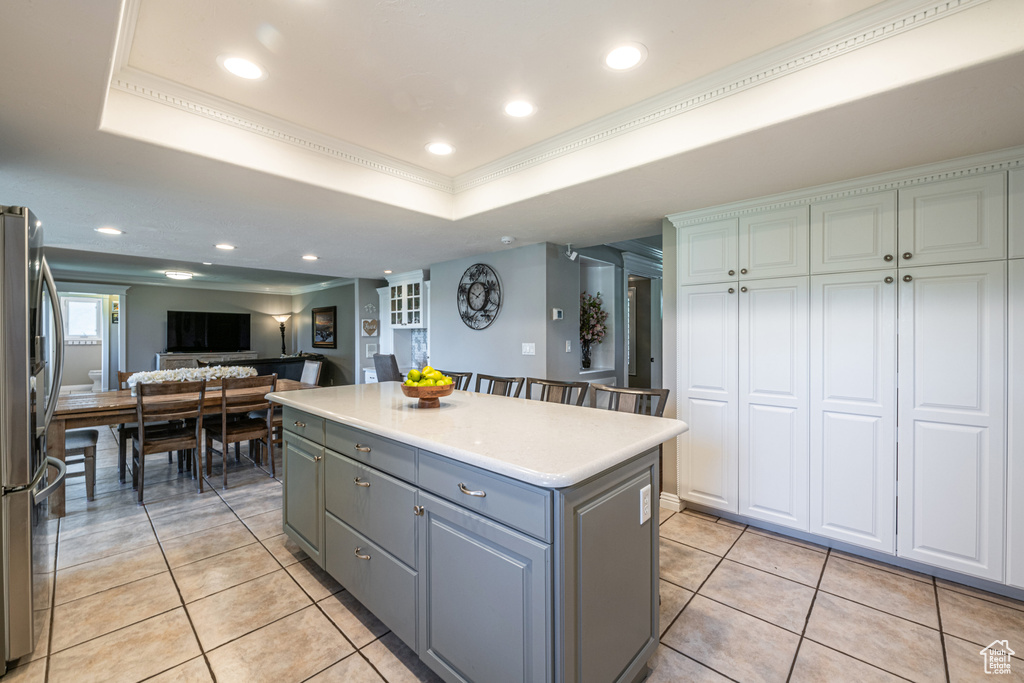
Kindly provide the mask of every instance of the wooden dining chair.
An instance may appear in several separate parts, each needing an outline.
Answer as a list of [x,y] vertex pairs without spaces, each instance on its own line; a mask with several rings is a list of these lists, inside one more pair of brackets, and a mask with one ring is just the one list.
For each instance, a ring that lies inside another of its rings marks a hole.
[[451,377],[456,390],[468,391],[473,373],[471,372],[455,372],[442,370],[438,370],[443,375]]
[[[122,423],[117,425],[119,454],[118,461],[118,472],[119,482],[124,483],[126,479],[127,455],[128,443],[132,441],[137,434],[138,428],[138,423]],[[118,390],[130,390],[128,379],[136,372],[130,371],[117,371],[118,379]],[[172,462],[173,455],[169,451],[168,456],[168,463]]]
[[[277,374],[240,378],[226,378],[222,380],[221,402],[219,415],[206,422],[206,472],[208,476],[212,474],[213,441],[220,442],[223,466],[223,488],[227,489],[228,452],[230,444],[235,443],[261,441],[266,444],[271,476],[276,476],[274,457],[272,404],[265,396],[275,390]],[[251,417],[249,413],[258,413],[261,417],[257,418]],[[255,454],[249,449],[255,466]],[[236,461],[240,460],[236,446]]]
[[591,395],[591,407],[662,417],[664,412],[669,393],[668,389],[614,387],[596,383],[592,385],[593,391]]
[[[525,385],[525,398],[569,405],[583,406],[590,384],[584,381],[574,382],[565,382],[531,378],[527,378]],[[538,388],[536,398],[534,394],[534,387]],[[576,398],[572,399],[575,390]]]
[[399,369],[395,356],[392,354],[374,354],[373,358],[378,382],[393,381],[401,382],[405,380]]
[[305,360],[303,364],[302,372],[300,378],[300,382],[308,384],[318,385],[322,366],[322,361]]
[[[486,375],[479,372],[474,389],[478,393],[483,393],[518,398],[521,392],[524,380],[524,377],[507,377]],[[483,384],[484,391],[480,392]]]
[[201,381],[136,384],[138,430],[133,438],[132,461],[133,488],[137,489],[137,503],[144,503],[144,480],[145,456],[154,453],[179,451],[179,457],[185,457],[186,452],[190,454],[194,463],[192,470],[193,476],[198,479],[199,492],[203,491],[202,473],[201,434],[203,429],[202,406],[206,388],[205,379]]

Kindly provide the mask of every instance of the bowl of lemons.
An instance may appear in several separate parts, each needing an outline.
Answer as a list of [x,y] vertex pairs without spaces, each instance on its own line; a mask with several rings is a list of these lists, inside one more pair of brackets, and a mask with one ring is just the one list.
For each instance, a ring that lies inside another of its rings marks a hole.
[[440,398],[451,394],[454,389],[454,382],[452,378],[444,375],[430,366],[426,366],[420,370],[410,370],[405,381],[402,385],[402,390],[405,396],[418,399],[418,408],[440,408]]

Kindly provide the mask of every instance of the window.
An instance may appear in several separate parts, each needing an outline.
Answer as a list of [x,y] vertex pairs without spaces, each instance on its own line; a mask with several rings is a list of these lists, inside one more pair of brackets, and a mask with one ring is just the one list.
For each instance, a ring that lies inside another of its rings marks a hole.
[[65,335],[68,339],[85,340],[101,340],[102,300],[98,298],[82,297],[72,297],[61,297],[64,319]]

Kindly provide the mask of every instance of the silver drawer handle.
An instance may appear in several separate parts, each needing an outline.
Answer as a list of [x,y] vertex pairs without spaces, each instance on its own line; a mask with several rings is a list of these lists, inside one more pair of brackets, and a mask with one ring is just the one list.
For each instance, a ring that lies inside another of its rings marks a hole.
[[363,560],[367,560],[367,561],[371,559],[370,555],[366,554],[366,555],[360,553],[362,547],[356,547],[354,553],[355,551],[355,556],[359,559]]
[[371,451],[371,447],[362,445],[357,443],[355,446],[356,450],[361,452],[368,453]]
[[458,485],[461,492],[467,495],[477,497],[485,497],[486,493],[483,491],[473,491],[466,488],[464,484],[460,482]]
[[296,421],[293,423],[295,427],[305,428],[306,424],[304,422]]
[[366,487],[370,487],[372,483],[363,481],[362,482],[360,477],[355,477],[354,482],[357,486]]

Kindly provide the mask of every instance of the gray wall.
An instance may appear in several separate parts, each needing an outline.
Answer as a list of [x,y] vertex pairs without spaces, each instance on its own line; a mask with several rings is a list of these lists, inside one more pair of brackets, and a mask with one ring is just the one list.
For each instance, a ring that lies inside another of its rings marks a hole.
[[122,304],[122,324],[126,324],[127,371],[155,370],[155,354],[166,349],[166,314],[168,310],[243,313],[251,313],[251,348],[262,357],[276,357],[280,355],[280,337],[279,324],[270,316],[292,311],[293,297],[288,295],[222,291],[213,289],[137,285],[129,288],[126,299]]
[[[381,336],[379,323],[377,335],[372,337],[363,336],[361,325],[362,319],[372,319],[381,320],[379,296],[376,289],[387,285],[386,280],[378,280],[358,279],[356,283],[356,297],[354,339],[356,352],[355,367],[358,371],[354,383],[363,383],[362,368],[374,368],[373,358],[366,355],[366,347],[370,344],[376,345],[379,353]],[[372,304],[374,313],[368,312],[365,307]]]
[[[547,303],[547,265],[549,244],[535,244],[485,255],[431,265],[430,326],[430,360],[432,365],[450,371],[468,371],[495,375],[545,377],[548,367],[546,338],[550,313]],[[456,304],[456,295],[458,284],[465,270],[475,263],[485,263],[495,270],[502,287],[502,306],[493,323],[484,330],[472,330],[461,321]],[[521,351],[523,342],[536,343],[536,356],[524,356]]]
[[[289,346],[289,354],[301,351],[324,354],[325,362],[321,369],[320,386],[329,386],[355,383],[355,347],[356,313],[355,298],[356,282],[344,285],[314,292],[287,297],[292,316],[287,324],[292,332],[292,340]],[[316,348],[312,347],[312,309],[337,305],[337,322],[336,337],[338,344],[336,349]]]
[[63,386],[92,384],[92,380],[88,376],[88,372],[92,370],[100,370],[102,365],[102,345],[98,343],[89,345],[81,344],[65,344],[64,372],[62,382]]
[[[579,260],[571,261],[564,256],[564,247],[553,244],[547,244],[546,320],[548,336],[547,353],[547,369],[546,378],[563,381],[578,381],[580,376],[581,356],[579,338],[580,298],[580,273]],[[559,321],[551,320],[551,308],[563,308],[564,319]],[[566,353],[565,348],[567,340],[570,344],[570,351]]]

